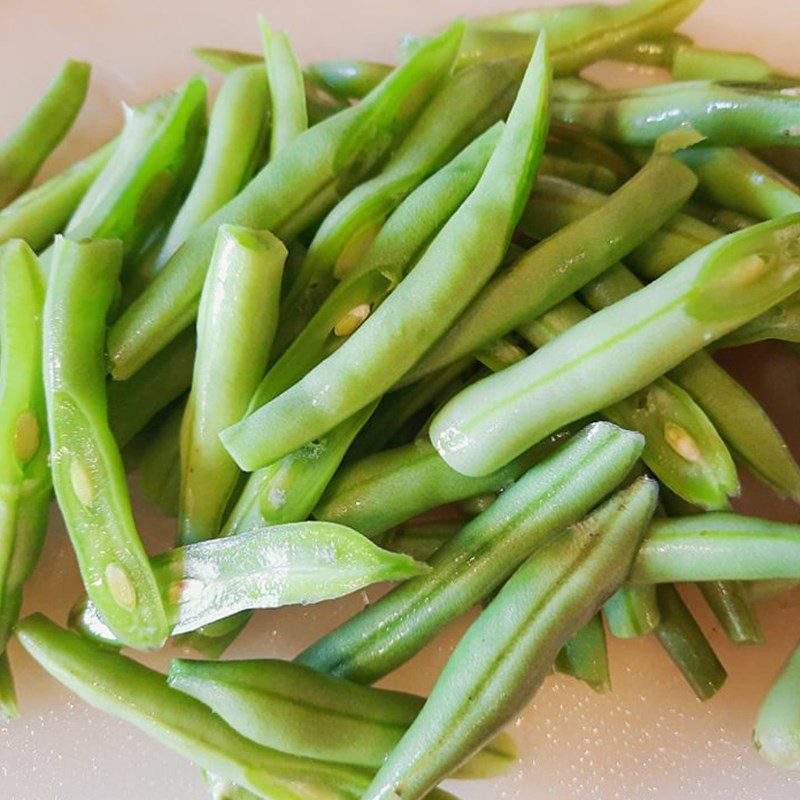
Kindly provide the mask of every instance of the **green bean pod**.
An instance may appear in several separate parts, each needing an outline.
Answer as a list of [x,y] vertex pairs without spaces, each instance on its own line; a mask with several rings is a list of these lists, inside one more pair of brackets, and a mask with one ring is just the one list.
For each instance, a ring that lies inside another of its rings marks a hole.
[[110,142],[40,185],[26,191],[4,208],[0,209],[0,243],[16,238],[23,239],[35,250],[39,250],[49,244],[54,236],[63,229],[81,201],[86,192],[105,166],[114,151],[116,143]]
[[655,587],[646,585],[632,587],[626,586],[620,587],[606,602],[603,607],[604,615],[610,631],[616,638],[634,638],[652,633],[660,622],[660,614]]
[[306,257],[285,300],[278,345],[280,352],[291,342],[333,289],[336,281],[355,269],[387,217],[406,196],[450,160],[477,135],[482,133],[507,114],[519,86],[523,65],[514,59],[474,65],[450,78],[433,98],[389,162],[376,176],[358,186],[339,203],[323,221],[310,246]]
[[24,191],[33,180],[41,165],[69,131],[82,106],[88,89],[91,65],[69,59],[65,62],[45,93],[14,130],[0,145],[0,209]]
[[620,181],[618,177],[612,170],[605,166],[585,159],[573,159],[557,154],[545,152],[542,158],[541,167],[541,174],[561,178],[599,191],[611,193],[620,187]]
[[19,711],[13,678],[7,653],[4,650],[0,655],[0,725],[4,725],[19,716]]
[[[173,636],[189,632],[247,610],[313,603],[346,595],[380,581],[399,581],[427,573],[429,568],[405,555],[382,550],[351,529],[333,523],[301,522],[275,526],[263,525],[233,537],[225,537],[180,547],[152,558],[151,563]],[[73,626],[90,633],[93,639],[114,643],[119,639],[105,626],[102,613],[90,600],[81,602],[72,614]]]
[[788,86],[796,85],[797,80],[779,74],[763,58],[751,53],[705,48],[690,44],[683,44],[676,47],[672,57],[671,70],[674,78],[679,81],[703,80],[722,81],[749,81],[771,83],[784,83]]
[[249,401],[265,370],[276,328],[286,247],[270,233],[224,224],[219,230],[200,302],[197,324],[197,348],[192,385],[181,432],[181,503],[179,523],[181,544],[215,537],[219,534],[225,510],[239,478],[239,470],[219,441],[219,432],[240,419],[247,409]]
[[597,612],[599,605],[621,584],[657,502],[657,483],[644,477],[610,499],[593,514],[541,547],[519,568],[460,641],[438,679],[425,705],[397,747],[393,750],[364,795],[364,800],[388,800],[400,797],[410,800],[421,798],[493,736],[522,709],[547,676],[560,649]]
[[493,505],[467,525],[431,557],[432,571],[393,590],[303,652],[297,660],[319,670],[365,683],[375,681],[409,659],[434,637],[443,626],[489,595],[542,543],[557,531],[579,519],[624,478],[640,455],[643,444],[640,436],[606,423],[596,423],[586,428],[504,491]]
[[800,767],[800,680],[800,646],[791,655],[770,688],[759,709],[753,736],[755,746],[760,755],[771,764],[787,769],[796,770]]
[[[595,211],[571,223],[527,252],[509,267],[495,276],[450,329],[402,380],[407,383],[475,351],[521,325],[531,322],[613,264],[642,242],[675,213],[696,188],[696,178],[690,171],[668,156],[657,156]],[[537,207],[532,207],[530,213],[537,214]]]
[[760,644],[764,642],[764,637],[745,584],[740,581],[710,581],[697,584],[701,593],[730,640],[737,643]]
[[502,259],[535,176],[546,135],[549,75],[546,39],[542,40],[530,62],[501,137],[474,191],[444,226],[408,276],[335,352],[288,390],[221,434],[222,441],[242,469],[251,470],[268,464],[327,431],[391,388],[442,334],[486,282]]
[[680,46],[693,44],[692,39],[684,34],[673,32],[661,36],[651,37],[644,37],[632,43],[616,49],[610,54],[611,58],[619,61],[658,67],[669,69],[673,62],[675,53]]
[[800,343],[800,294],[794,294],[741,327],[733,331],[715,343],[716,347],[722,348],[739,346],[767,340],[776,340],[794,343]]
[[[448,403],[431,423],[431,440],[450,465],[466,474],[479,475],[493,471],[545,436],[569,422],[584,417],[631,394],[674,367],[699,350],[788,296],[800,286],[800,215],[793,215],[765,222],[712,243],[645,288],[586,319],[525,360],[468,387]],[[508,418],[519,420],[515,426],[507,425]]]
[[685,81],[629,90],[601,90],[581,81],[557,81],[554,87],[553,116],[563,121],[583,126],[602,138],[627,145],[654,145],[661,136],[681,127],[690,127],[712,145],[739,147],[797,144],[800,140],[800,130],[796,122],[800,104],[795,88],[786,89],[778,85],[742,82]]
[[54,488],[77,558],[87,592],[119,639],[134,648],[160,647],[168,633],[167,621],[156,582],[134,524],[121,456],[108,424],[105,387],[104,346],[106,319],[117,293],[122,256],[121,242],[110,240],[84,240],[79,243],[59,236],[54,245],[50,279],[44,310],[44,381],[52,455],[51,463]]
[[233,198],[249,180],[262,155],[269,118],[269,99],[265,74],[262,64],[234,71],[224,82],[216,98],[209,122],[207,139],[200,166],[191,188],[156,255],[152,268],[153,273],[158,272],[194,230],[223,205]]
[[431,42],[389,76],[361,103],[307,130],[264,167],[237,196],[208,218],[170,259],[159,274],[110,329],[108,346],[112,375],[117,379],[127,378],[195,320],[204,278],[218,226],[228,223],[269,230],[283,240],[290,240],[334,205],[339,198],[374,169],[412,124],[448,72],[464,28],[459,22]]
[[329,60],[314,62],[305,69],[306,78],[319,85],[333,96],[342,100],[361,99],[386,78],[393,69],[390,65],[374,62],[354,60]]
[[233,730],[201,702],[168,687],[164,676],[134,661],[60,628],[40,614],[34,614],[21,622],[17,632],[21,643],[32,657],[54,677],[92,706],[126,720],[200,766],[250,790],[266,800],[303,800],[310,797],[325,797],[334,800],[358,800],[369,780],[369,773],[356,768],[326,763],[278,752],[250,741]]
[[181,481],[180,458],[180,434],[185,411],[185,404],[179,401],[163,420],[159,420],[150,440],[141,455],[136,469],[138,494],[143,500],[169,516],[178,518],[180,508],[180,485]]
[[224,74],[231,73],[238,69],[258,64],[263,66],[263,55],[230,49],[214,48],[192,48],[192,54],[211,67]]
[[404,553],[420,561],[428,561],[438,549],[457,533],[464,525],[461,519],[446,519],[444,520],[427,522],[423,521],[411,522],[386,532],[378,540],[381,545],[394,551]]
[[606,693],[611,691],[611,683],[606,636],[601,615],[598,613],[593,617],[563,645],[556,658],[555,667],[557,672],[571,676],[586,683],[596,693]]
[[[206,704],[233,728],[253,741],[286,753],[377,770],[411,724],[425,703],[424,698],[415,695],[363,686],[315,671],[302,665],[284,661],[264,660],[220,662],[173,660],[169,668],[168,685]],[[506,771],[516,760],[516,749],[510,736],[503,733],[472,758],[455,777],[464,778],[489,777]]]

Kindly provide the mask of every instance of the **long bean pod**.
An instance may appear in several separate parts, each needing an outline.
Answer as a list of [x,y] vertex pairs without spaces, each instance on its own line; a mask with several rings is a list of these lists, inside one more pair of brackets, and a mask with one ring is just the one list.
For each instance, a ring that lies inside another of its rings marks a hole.
[[420,714],[388,758],[364,795],[364,800],[380,800],[401,797],[411,800],[420,799],[514,717],[545,680],[562,645],[594,615],[600,605],[621,583],[657,502],[657,483],[644,477],[613,497],[591,515],[536,551],[514,574],[457,645]]
[[433,555],[431,573],[410,581],[381,598],[302,653],[297,660],[317,669],[361,682],[372,682],[393,670],[422,648],[444,625],[490,594],[548,537],[580,518],[623,479],[640,455],[643,444],[640,436],[604,423],[591,425],[533,468],[500,495],[499,499]]
[[109,354],[113,376],[120,380],[130,376],[194,320],[209,258],[218,226],[228,223],[269,230],[281,239],[289,240],[332,207],[350,188],[375,168],[416,119],[422,107],[438,87],[453,60],[463,28],[459,23],[431,42],[389,76],[362,103],[310,128],[264,167],[237,196],[208,218],[170,259],[159,274],[113,326],[109,335]]
[[387,391],[419,358],[438,339],[489,278],[502,259],[534,179],[546,134],[550,75],[546,41],[543,37],[528,67],[503,132],[485,170],[472,193],[441,230],[408,276],[337,350],[290,389],[221,434],[224,445],[242,468],[251,470],[268,464],[312,438],[323,434],[375,398]]
[[77,242],[58,236],[54,248],[49,286],[44,309],[44,377],[48,424],[52,446],[51,468],[55,490],[77,557],[86,590],[118,638],[133,647],[159,647],[167,637],[168,625],[156,582],[134,524],[121,456],[107,421],[107,400],[105,390],[104,345],[106,318],[117,294],[122,254],[121,242],[110,240],[85,240]]

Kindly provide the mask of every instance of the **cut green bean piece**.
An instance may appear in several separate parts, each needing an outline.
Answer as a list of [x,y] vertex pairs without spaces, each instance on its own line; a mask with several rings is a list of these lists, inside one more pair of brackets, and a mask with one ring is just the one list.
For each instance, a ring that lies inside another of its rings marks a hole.
[[542,174],[560,178],[600,191],[610,193],[619,188],[621,182],[617,175],[608,167],[591,161],[574,159],[546,152],[543,156],[540,169]]
[[[415,695],[361,686],[290,662],[271,660],[219,662],[172,660],[169,671],[168,685],[206,704],[236,730],[253,741],[286,753],[377,770],[411,724],[424,704],[424,698]],[[452,777],[465,778],[490,777],[506,771],[516,761],[516,750],[510,736],[502,733]]]
[[248,181],[262,156],[269,118],[269,101],[266,78],[262,65],[235,70],[224,82],[215,101],[209,123],[207,139],[200,167],[189,193],[159,249],[152,268],[153,273],[158,272],[194,230],[223,205],[233,198]]
[[458,533],[463,526],[463,522],[458,519],[449,519],[429,522],[424,521],[412,522],[389,531],[378,539],[380,545],[397,552],[402,552],[420,561],[428,561],[438,549]]
[[800,294],[794,294],[736,330],[716,342],[714,346],[722,348],[739,346],[767,340],[777,340],[795,343],[800,343]]
[[[784,89],[780,85],[740,82],[687,81],[627,90],[606,90],[595,88],[586,82],[565,80],[554,84],[552,112],[555,117],[566,122],[583,126],[602,138],[627,145],[654,145],[661,136],[681,127],[689,127],[714,146],[753,147],[800,143],[800,131],[797,124],[800,101],[794,89]],[[663,113],[665,106],[671,110],[669,114]]]
[[230,49],[214,48],[192,48],[192,54],[213,68],[223,73],[230,73],[240,68],[256,64],[263,65],[263,55]]
[[90,74],[90,64],[67,59],[43,96],[6,139],[0,143],[0,208],[6,205],[25,190],[32,181],[44,161],[61,141],[71,127],[82,106],[88,89]]
[[658,587],[658,598],[661,616],[661,620],[655,631],[657,638],[701,702],[710,699],[722,686],[727,678],[726,672],[690,611],[674,587],[668,583]]
[[[189,632],[247,610],[313,603],[346,595],[380,581],[403,580],[429,572],[429,567],[405,555],[384,551],[353,530],[337,524],[321,522],[303,522],[274,526],[261,526],[248,532],[184,546],[152,558],[151,562],[173,636]],[[97,639],[104,614],[88,600],[72,616],[77,627],[87,626]],[[106,640],[112,644],[117,638],[108,630]]]
[[[597,312],[521,362],[472,385],[451,400],[431,423],[431,440],[450,465],[466,474],[481,475],[495,470],[556,429],[634,393],[699,350],[791,294],[800,287],[800,214],[763,223],[729,236],[702,249],[656,281],[610,307]],[[500,422],[512,418],[519,421],[513,426]]]
[[600,605],[622,582],[656,504],[658,492],[656,482],[642,477],[627,490],[617,493],[590,516],[541,547],[514,574],[457,645],[418,717],[379,771],[363,800],[420,799],[499,731],[524,707],[546,678],[561,648],[597,611]]
[[181,506],[179,524],[181,543],[186,544],[219,536],[224,513],[239,478],[239,471],[219,440],[219,433],[244,415],[251,397],[265,370],[276,328],[283,268],[287,249],[271,233],[224,224],[219,230],[200,302],[197,324],[197,349],[191,393],[186,408],[181,437]]
[[92,706],[124,719],[199,765],[253,791],[261,798],[295,800],[315,796],[341,800],[358,800],[369,780],[369,773],[355,768],[335,765],[281,753],[254,743],[234,731],[202,703],[168,687],[165,676],[60,628],[39,613],[22,620],[18,630],[19,639],[30,655],[58,680]]
[[472,193],[442,229],[406,278],[337,350],[291,388],[221,434],[225,446],[243,470],[254,470],[281,457],[315,436],[320,436],[392,387],[424,353],[439,338],[490,277],[502,259],[533,182],[546,135],[549,79],[550,72],[545,38],[529,64],[507,122],[485,170]]
[[109,336],[109,354],[113,376],[119,380],[130,376],[195,319],[205,274],[218,227],[226,222],[270,231],[283,240],[290,240],[322,215],[355,184],[376,168],[391,148],[403,136],[446,75],[458,47],[463,25],[456,24],[391,74],[362,103],[307,130],[264,167],[239,194],[204,222],[172,257],[161,272],[112,327]]
[[319,84],[333,96],[343,100],[356,99],[361,99],[386,78],[393,69],[390,65],[374,62],[354,60],[330,60],[314,62],[305,69],[306,78]]
[[619,484],[641,454],[642,437],[607,423],[597,423],[587,427],[508,488],[491,507],[468,524],[431,558],[432,572],[404,584],[377,601],[303,652],[297,659],[313,668],[365,683],[373,682],[415,655],[446,624],[492,593],[544,540],[581,517]]
[[9,661],[7,653],[5,651],[0,654],[0,725],[6,724],[19,716],[19,711],[15,689]]
[[659,625],[660,616],[655,587],[651,586],[638,586],[634,587],[620,587],[603,606],[605,618],[611,633],[617,638],[633,638],[649,634]]
[[50,244],[54,236],[63,229],[81,201],[86,192],[105,166],[114,150],[116,143],[110,142],[96,151],[40,185],[25,192],[0,211],[0,243],[16,238],[24,239],[35,251]]
[[617,49],[609,56],[615,60],[665,68],[670,68],[672,64],[676,50],[682,45],[692,45],[692,39],[684,34],[680,33],[670,33],[660,37],[648,38],[642,38],[633,43]]
[[[680,208],[696,187],[696,178],[690,171],[668,156],[657,156],[603,205],[584,217],[576,220],[527,252],[509,267],[495,276],[443,337],[402,380],[407,383],[475,351],[517,327],[532,321],[624,256],[653,233]],[[538,214],[538,203],[522,214]]]
[[770,763],[783,768],[795,770],[800,769],[800,646],[791,655],[769,690],[760,707],[754,730],[754,742],[756,749],[762,757]]
[[122,255],[121,242],[112,240],[85,240],[77,242],[59,236],[55,243],[44,313],[44,375],[48,423],[52,446],[52,472],[55,491],[77,558],[86,590],[120,641],[137,648],[160,647],[169,632],[156,582],[134,524],[121,456],[107,421],[107,401],[105,389],[104,344],[107,315],[117,294]]
[[584,682],[596,693],[606,693],[611,691],[611,680],[605,631],[601,615],[597,614],[565,643],[559,652],[555,662],[556,671],[573,677]]
[[763,643],[764,639],[759,623],[743,583],[738,581],[712,581],[698,584],[701,593],[730,640],[736,643]]
[[785,84],[786,86],[797,85],[797,80],[779,74],[766,61],[755,54],[706,48],[684,44],[676,48],[673,54],[671,69],[674,78],[679,81],[703,80],[724,81],[750,81]]
[[139,496],[148,503],[166,515],[177,518],[179,514],[181,471],[180,466],[180,433],[185,411],[185,404],[179,401],[175,406],[157,426],[152,433],[152,438],[141,455],[137,468],[137,487]]

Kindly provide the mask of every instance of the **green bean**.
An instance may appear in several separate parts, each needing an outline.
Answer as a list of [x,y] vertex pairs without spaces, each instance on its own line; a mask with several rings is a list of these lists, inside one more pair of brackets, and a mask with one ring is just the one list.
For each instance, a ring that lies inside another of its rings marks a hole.
[[764,639],[758,620],[752,607],[744,583],[737,581],[711,581],[698,584],[701,593],[730,640],[736,643],[763,643]]
[[432,572],[408,582],[384,596],[302,653],[297,660],[313,668],[365,683],[372,682],[396,668],[427,644],[444,625],[489,595],[549,536],[580,518],[623,479],[641,453],[643,443],[640,436],[603,422],[591,425],[529,471],[501,494],[497,502],[467,525],[431,557]]
[[78,242],[57,236],[52,259],[50,283],[44,308],[44,378],[48,422],[52,445],[51,466],[55,491],[88,593],[120,640],[133,647],[159,647],[167,636],[168,625],[153,573],[134,525],[121,457],[108,424],[103,355],[106,318],[117,293],[122,253],[121,242],[110,240],[85,240]]
[[800,646],[791,655],[770,688],[759,709],[753,736],[756,749],[765,760],[776,766],[795,770],[800,768],[800,695]]
[[543,38],[527,69],[506,126],[484,172],[472,193],[438,234],[409,275],[335,352],[288,390],[221,434],[225,447],[243,469],[252,470],[276,460],[310,439],[326,432],[392,386],[444,332],[485,283],[501,261],[534,178],[545,139],[549,77],[546,42]]
[[476,136],[506,116],[518,88],[523,65],[519,61],[506,60],[472,66],[447,80],[431,101],[383,170],[348,194],[323,221],[310,246],[306,257],[283,304],[281,328],[277,343],[280,353],[295,338],[332,290],[337,278],[341,278],[357,267],[360,259],[376,236],[386,218],[406,196],[428,177],[449,161]]
[[41,165],[69,131],[84,102],[90,78],[90,64],[67,59],[46,92],[10,135],[0,145],[0,207],[5,206],[25,190],[33,180]]
[[541,163],[541,171],[543,175],[549,175],[567,180],[604,192],[612,192],[619,188],[620,181],[615,173],[606,166],[591,161],[572,159],[560,155],[544,152]]
[[556,658],[555,665],[557,672],[571,676],[586,683],[596,693],[606,693],[611,691],[611,684],[606,637],[601,615],[597,613],[576,633],[563,645]]
[[363,800],[387,800],[400,797],[410,800],[421,798],[520,712],[545,679],[562,645],[596,614],[599,606],[621,583],[657,501],[657,483],[643,477],[626,490],[619,492],[590,516],[538,549],[515,573],[463,637],[439,677],[423,709],[363,795]]
[[64,228],[90,186],[104,167],[114,150],[115,142],[110,142],[40,185],[25,192],[4,208],[0,209],[0,243],[16,238],[24,239],[35,251],[49,244],[54,236]]
[[19,711],[14,684],[7,653],[5,651],[0,654],[0,725],[6,724],[19,716]]
[[192,54],[213,68],[225,74],[230,73],[239,68],[258,64],[263,65],[263,55],[229,49],[211,48],[192,48]]
[[714,346],[721,348],[734,347],[772,339],[796,343],[800,343],[800,294],[793,294],[785,300],[769,309],[759,316],[717,341]]
[[[607,309],[602,309],[520,363],[468,387],[448,403],[431,423],[431,440],[450,465],[466,474],[479,475],[491,472],[552,431],[627,396],[684,361],[689,356],[788,296],[800,286],[800,215],[790,215],[725,237],[701,250],[651,284]],[[513,427],[506,422],[512,418],[519,421]]]
[[710,699],[722,686],[727,678],[727,674],[697,623],[675,588],[669,584],[658,586],[658,597],[661,616],[661,620],[655,631],[656,637],[680,671],[698,698],[702,701]]
[[633,638],[649,634],[659,625],[660,616],[655,587],[651,586],[635,586],[633,587],[620,587],[606,602],[603,607],[604,615],[610,631],[616,638]]
[[120,448],[126,446],[161,411],[186,392],[191,385],[196,349],[196,339],[194,330],[186,330],[132,376],[124,381],[110,381],[107,385],[109,425]]
[[665,68],[671,68],[675,52],[681,45],[689,45],[693,43],[691,38],[682,33],[672,32],[656,38],[643,38],[633,43],[617,49],[610,54],[611,58],[621,61]]
[[378,539],[379,543],[389,549],[407,554],[420,561],[428,561],[435,552],[457,533],[464,526],[460,519],[448,519],[446,520],[427,522],[423,521],[411,522],[389,531]]
[[[290,662],[271,660],[220,662],[172,660],[168,675],[168,685],[206,704],[235,730],[256,743],[295,755],[377,770],[411,724],[424,704],[424,698],[409,694],[361,686]],[[516,750],[509,735],[501,734],[471,760],[455,777],[463,778],[488,777],[502,773],[516,761]]]
[[426,180],[406,198],[390,216],[352,274],[344,278],[331,293],[311,320],[267,373],[254,396],[250,407],[254,410],[275,397],[300,379],[346,339],[345,334],[362,319],[354,310],[377,307],[410,270],[428,243],[473,190],[484,170],[504,126],[499,123],[476,139],[451,161]]
[[765,60],[754,54],[741,52],[704,48],[695,45],[683,44],[675,48],[672,59],[671,70],[675,79],[679,81],[704,80],[721,81],[758,81],[772,83],[783,83],[787,86],[797,85],[796,79],[780,75]]
[[185,410],[185,403],[178,401],[152,433],[152,437],[141,455],[137,468],[137,486],[139,497],[166,515],[177,518],[179,514],[180,488],[180,432]]
[[630,578],[634,584],[695,581],[737,580],[746,581],[800,578],[800,526],[721,512],[654,521],[634,565]]
[[386,153],[407,130],[449,69],[460,39],[463,25],[457,24],[392,73],[362,103],[309,129],[264,167],[237,196],[207,219],[172,257],[160,273],[111,328],[108,346],[113,377],[120,380],[130,376],[194,320],[209,258],[219,224],[229,223],[270,230],[282,240],[290,240],[336,203],[337,199],[377,166]]
[[302,71],[288,36],[285,32],[271,30],[261,17],[260,22],[268,82],[272,124],[270,143],[270,158],[274,158],[278,152],[308,129],[308,120]]
[[201,297],[197,323],[197,349],[192,386],[181,434],[181,503],[179,523],[180,541],[184,544],[214,537],[219,534],[225,510],[238,481],[239,471],[219,441],[218,433],[242,417],[265,369],[276,328],[282,275],[286,252],[284,245],[270,233],[224,224],[219,231]]
[[329,797],[333,800],[357,800],[368,782],[369,774],[361,770],[288,755],[256,744],[235,732],[202,703],[168,687],[164,676],[133,661],[60,628],[38,613],[20,622],[18,637],[29,654],[57,679],[91,705],[126,720],[199,765],[255,792],[259,797],[298,800],[312,796]]
[[675,213],[696,188],[696,179],[689,170],[667,156],[656,156],[633,178],[615,193],[609,201],[581,219],[576,220],[527,252],[507,269],[496,275],[444,336],[404,378],[405,384],[472,352],[519,326],[532,321],[614,263],[643,241]]
[[[332,523],[318,522],[301,522],[274,526],[262,525],[237,535],[183,546],[151,558],[151,563],[173,636],[189,632],[247,610],[313,603],[346,595],[380,581],[399,581],[427,573],[429,568],[405,555],[382,550],[352,529]],[[89,600],[81,603],[73,616],[76,625],[91,631],[94,638],[113,642],[118,641],[111,630],[104,630],[103,613]]]
[[[678,495],[704,508],[717,510],[728,507],[728,495],[738,495],[739,485],[734,463],[728,450],[711,422],[703,411],[686,392],[665,377],[661,377],[627,397],[602,409],[601,414],[616,424],[641,433],[645,438],[643,460],[659,479]],[[529,325],[519,329],[520,334],[535,346],[541,348],[591,316],[590,312],[573,298],[563,302]],[[606,283],[604,275],[596,281]]]
[[375,62],[352,60],[330,60],[314,62],[305,69],[306,78],[320,84],[322,88],[334,96],[342,100],[361,99],[387,77],[394,67],[389,65]]
[[621,180],[627,180],[635,174],[636,170],[630,160],[622,155],[615,149],[583,128],[559,121],[552,118],[548,136],[548,146],[552,152],[569,158],[589,160],[610,170]]
[[761,146],[800,143],[800,130],[796,123],[800,102],[792,89],[782,89],[780,85],[740,82],[686,81],[629,90],[601,90],[583,82],[558,80],[554,86],[552,113],[558,119],[583,126],[602,138],[628,145],[653,145],[659,137],[682,126],[692,128],[710,144],[720,146]]
[[208,136],[200,167],[191,189],[159,249],[152,268],[153,272],[158,272],[192,232],[219,208],[233,198],[249,180],[262,155],[269,117],[269,101],[266,78],[262,65],[236,70],[225,80],[216,98],[209,123]]
[[368,456],[343,468],[333,479],[314,510],[315,518],[348,525],[372,539],[425,511],[487,492],[500,490],[510,485],[563,441],[565,435],[557,435],[528,451],[496,472],[481,478],[469,478],[448,467],[428,442],[421,439],[400,447]]
[[536,9],[489,16],[470,21],[460,57],[462,61],[510,56],[529,57],[539,31],[546,32],[552,41],[553,64],[556,75],[572,74],[625,45],[645,37],[669,32],[695,10],[701,0],[632,0],[621,5],[611,6],[595,3],[588,3],[550,9]]

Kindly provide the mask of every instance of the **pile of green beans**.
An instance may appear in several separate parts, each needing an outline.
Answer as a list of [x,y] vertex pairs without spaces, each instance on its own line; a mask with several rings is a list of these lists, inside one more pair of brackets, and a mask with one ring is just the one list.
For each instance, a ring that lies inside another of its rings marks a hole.
[[[757,602],[800,585],[800,525],[738,514],[739,465],[776,495],[800,503],[800,466],[759,400],[717,363],[710,350],[774,341],[800,345],[800,81],[754,54],[706,48],[675,29],[702,0],[628,0],[496,13],[455,22],[433,36],[405,36],[395,64],[340,58],[303,65],[288,34],[259,19],[263,54],[204,47],[193,52],[222,78],[211,110],[202,76],[125,110],[120,133],[55,176],[31,186],[45,160],[69,131],[87,95],[90,65],[66,60],[49,88],[0,146],[0,723],[26,712],[14,689],[12,636],[45,670],[91,705],[128,721],[200,766],[214,800],[449,800],[438,784],[450,778],[492,778],[514,768],[518,750],[505,728],[553,671],[610,692],[613,639],[652,636],[700,701],[724,691],[728,670],[676,585],[694,582],[731,642],[763,643]],[[290,660],[220,660],[254,614],[334,600],[386,581],[393,584]],[[84,586],[63,629],[38,613],[20,619],[24,585],[38,562],[55,496]],[[800,650],[794,652],[767,695],[755,724],[755,745],[770,763],[800,770]],[[371,686],[413,658],[458,617],[478,609],[427,698]],[[606,59],[660,67],[672,80],[641,88],[613,89],[583,79],[582,69]],[[174,522],[174,540],[146,553],[134,516],[134,493]],[[160,649],[170,640],[204,658],[173,660],[166,676],[119,652]]]

